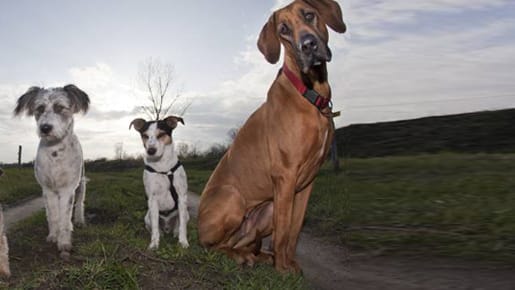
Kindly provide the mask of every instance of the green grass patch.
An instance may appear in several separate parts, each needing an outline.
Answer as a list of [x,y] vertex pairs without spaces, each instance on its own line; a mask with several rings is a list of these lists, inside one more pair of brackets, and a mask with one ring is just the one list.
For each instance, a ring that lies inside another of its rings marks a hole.
[[86,202],[86,213],[88,225],[82,228],[76,228],[73,235],[73,249],[71,261],[66,263],[60,260],[55,244],[46,243],[47,225],[43,211],[19,224],[9,232],[12,277],[8,280],[0,282],[0,288],[17,289],[220,289],[308,289],[302,277],[297,275],[281,276],[270,265],[259,265],[252,269],[242,268],[223,255],[199,247],[194,218],[189,225],[189,234],[190,248],[184,250],[171,234],[161,236],[160,248],[154,252],[146,250],[151,237],[144,227],[143,217],[146,211],[146,200],[142,182],[141,169],[135,169],[121,172],[99,172],[89,173],[88,192]]
[[[347,246],[352,249],[374,252],[381,254],[435,255],[515,263],[515,154],[437,154],[406,157],[394,157],[342,160],[343,171],[336,173],[325,167],[319,173],[309,205],[305,222],[305,229],[332,242]],[[159,288],[178,289],[306,289],[306,282],[299,276],[281,276],[269,265],[259,265],[252,269],[241,268],[223,255],[198,247],[195,220],[190,221],[189,231],[190,249],[182,249],[171,235],[162,236],[159,250],[152,252],[146,250],[150,237],[143,224],[146,202],[142,181],[141,168],[116,172],[90,172],[86,208],[88,226],[74,231],[74,248],[71,262],[65,264],[60,260],[55,246],[46,242],[47,226],[43,211],[9,231],[12,279],[0,283],[0,287],[14,289],[155,289]],[[185,163],[192,191],[200,192],[213,169],[201,162],[192,164]],[[26,179],[20,178],[19,183],[25,183]]]
[[428,254],[497,260],[515,263],[515,180],[515,154],[440,154],[408,157],[393,157],[343,160],[344,171],[336,173],[325,167],[317,179],[309,205],[306,221],[307,226],[318,235],[323,235],[352,248],[384,252],[419,254]]
[[5,175],[0,178],[0,203],[4,205],[9,205],[23,200],[32,197],[41,195],[41,189],[35,178],[33,168],[31,167],[18,168],[14,167],[7,168],[3,168]]

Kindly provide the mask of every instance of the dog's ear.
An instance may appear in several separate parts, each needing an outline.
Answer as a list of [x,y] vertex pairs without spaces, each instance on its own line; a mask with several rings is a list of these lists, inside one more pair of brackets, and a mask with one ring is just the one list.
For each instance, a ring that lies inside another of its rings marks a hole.
[[336,1],[330,0],[302,0],[304,1],[317,10],[322,17],[325,22],[330,28],[336,32],[340,33],[344,33],[346,30],[346,26],[343,20],[342,11],[339,5]]
[[71,104],[73,113],[77,113],[82,111],[83,113],[87,112],[89,108],[90,100],[87,94],[83,91],[74,85],[70,84],[63,87],[64,91],[66,92]]
[[279,60],[281,50],[281,46],[277,32],[277,28],[275,18],[275,12],[269,19],[267,23],[263,27],[260,33],[259,39],[257,44],[259,49],[269,63],[274,64]]
[[136,131],[142,132],[141,131],[145,125],[146,124],[146,120],[139,118],[137,118],[132,121],[129,126],[129,131],[133,125]]
[[168,117],[164,119],[164,120],[168,127],[172,128],[170,129],[175,129],[177,126],[178,122],[182,123],[183,125],[185,124],[183,118],[181,117],[172,116],[168,116]]
[[26,111],[28,115],[33,115],[34,113],[34,102],[37,96],[42,89],[39,87],[34,86],[34,87],[29,88],[28,91],[23,94],[17,101],[17,105],[15,109],[14,110],[14,115],[19,115],[23,112]]

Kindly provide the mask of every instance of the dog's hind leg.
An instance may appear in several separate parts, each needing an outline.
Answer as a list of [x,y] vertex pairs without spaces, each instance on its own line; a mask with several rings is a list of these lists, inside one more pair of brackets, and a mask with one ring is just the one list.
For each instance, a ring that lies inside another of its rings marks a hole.
[[74,188],[67,188],[59,193],[59,232],[57,242],[58,249],[61,253],[61,257],[64,259],[68,259],[72,246],[71,236],[73,229],[72,218],[72,214],[75,196],[74,193]]
[[235,243],[234,248],[241,248],[246,247],[252,243],[257,242],[261,245],[261,239],[272,234],[273,226],[273,202],[264,202],[253,209],[248,213],[246,218],[242,224],[239,231],[234,234],[239,236],[239,240]]
[[84,203],[86,191],[86,183],[87,181],[85,176],[83,175],[79,184],[75,192],[76,198],[74,209],[74,221],[75,225],[81,226],[85,225],[84,207]]
[[252,266],[256,262],[273,263],[273,255],[262,251],[262,239],[270,235],[273,229],[273,202],[265,202],[257,206],[248,213],[246,218],[242,224],[239,230],[235,233],[231,239],[234,244],[233,249],[239,250],[243,253],[247,253],[245,257],[247,265]]
[[189,246],[188,240],[187,237],[187,224],[189,220],[189,214],[187,206],[187,193],[185,192],[178,195],[178,203],[179,219],[178,224],[179,222],[179,242],[183,248],[188,248]]
[[208,248],[214,248],[219,249],[222,247],[228,247],[227,242],[230,238],[239,228],[244,218],[245,212],[245,206],[244,201],[239,192],[232,186],[228,185],[213,189],[208,192],[204,192],[199,206],[198,227],[199,240],[201,245]]

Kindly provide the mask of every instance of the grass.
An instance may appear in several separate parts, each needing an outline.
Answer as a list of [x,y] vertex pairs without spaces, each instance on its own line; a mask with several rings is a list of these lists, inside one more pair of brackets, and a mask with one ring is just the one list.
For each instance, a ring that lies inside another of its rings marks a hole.
[[[305,222],[305,229],[332,242],[350,247],[355,250],[391,255],[445,256],[496,261],[515,264],[515,160],[515,154],[443,154],[342,160],[344,171],[336,173],[325,167],[319,173],[309,205]],[[47,231],[43,212],[23,222],[9,232],[12,271],[14,275],[9,281],[0,282],[0,287],[12,289],[131,289],[182,288],[213,289],[307,289],[305,280],[298,276],[280,276],[269,265],[260,265],[252,269],[242,269],[222,255],[198,247],[194,220],[190,222],[189,237],[191,247],[186,250],[179,247],[176,240],[168,235],[162,238],[159,251],[148,252],[149,235],[142,225],[146,206],[141,179],[141,168],[119,172],[89,172],[91,181],[88,185],[87,214],[89,225],[74,232],[74,250],[71,263],[60,262],[55,246],[44,242]],[[201,162],[185,164],[190,182],[190,189],[200,192],[208,178],[212,167]]]
[[19,168],[13,167],[4,168],[5,175],[0,178],[0,204],[8,206],[34,196],[39,196],[41,193],[41,189],[36,181],[34,177],[34,170],[30,167]]
[[318,235],[323,235],[337,242],[352,248],[387,253],[452,256],[515,263],[515,177],[515,154],[439,154],[407,157],[393,157],[344,160],[345,172],[335,173],[324,167],[317,179],[308,209],[306,225]]
[[88,193],[86,207],[88,226],[75,229],[74,234],[72,260],[66,264],[59,259],[55,245],[45,242],[47,231],[46,219],[42,211],[31,218],[20,223],[9,232],[12,277],[7,281],[0,282],[0,288],[17,289],[183,289],[187,288],[200,289],[307,289],[306,285],[301,276],[280,276],[270,265],[259,265],[252,269],[242,268],[224,256],[201,248],[197,243],[196,220],[191,220],[189,227],[190,248],[186,249],[181,248],[176,239],[169,235],[162,236],[159,250],[152,252],[146,249],[151,238],[143,225],[143,217],[146,211],[146,202],[139,168],[122,172],[101,172],[89,173]]

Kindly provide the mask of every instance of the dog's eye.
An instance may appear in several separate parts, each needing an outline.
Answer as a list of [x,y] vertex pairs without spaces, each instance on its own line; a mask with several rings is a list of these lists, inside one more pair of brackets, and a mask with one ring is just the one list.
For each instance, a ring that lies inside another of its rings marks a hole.
[[45,109],[45,106],[43,105],[41,105],[36,108],[37,113],[41,114],[44,113]]
[[315,19],[315,14],[312,12],[308,12],[304,14],[305,21],[310,23],[314,21],[313,20]]
[[162,133],[161,133],[156,137],[159,139],[164,137],[168,134]]
[[54,111],[57,113],[61,113],[65,108],[64,106],[60,105],[54,105]]
[[149,136],[145,134],[142,134],[142,138],[146,140],[150,137]]
[[288,35],[290,33],[290,29],[289,28],[286,24],[282,23],[279,28],[279,30],[280,34],[284,35]]

